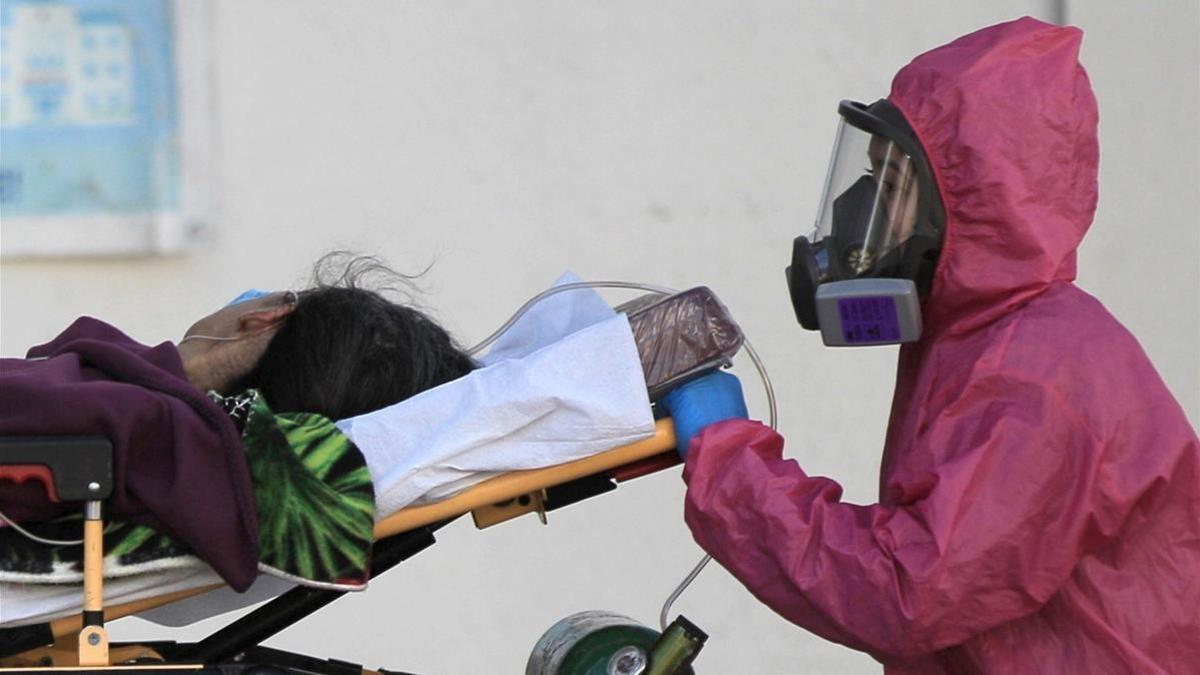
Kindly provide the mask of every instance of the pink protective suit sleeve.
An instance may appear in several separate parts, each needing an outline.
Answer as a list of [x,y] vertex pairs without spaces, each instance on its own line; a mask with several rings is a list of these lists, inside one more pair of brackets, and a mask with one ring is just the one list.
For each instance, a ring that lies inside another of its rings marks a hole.
[[1116,527],[1113,512],[1096,516],[1092,495],[1100,471],[1097,444],[1059,398],[1039,385],[997,375],[980,379],[925,429],[915,443],[943,445],[942,462],[906,476],[901,504],[862,506],[839,502],[843,490],[833,480],[805,475],[795,461],[781,459],[783,438],[759,423],[734,419],[708,428],[691,443],[684,474],[688,488],[684,515],[697,541],[765,603],[787,619],[822,636],[886,660],[922,655],[965,641],[969,636],[1037,610],[1061,585],[1085,550],[1103,541]]

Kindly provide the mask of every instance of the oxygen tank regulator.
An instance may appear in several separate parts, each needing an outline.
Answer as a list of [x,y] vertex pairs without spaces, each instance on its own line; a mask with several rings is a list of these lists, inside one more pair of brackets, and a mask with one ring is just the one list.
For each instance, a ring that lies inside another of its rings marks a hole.
[[552,626],[536,644],[526,667],[526,675],[693,675],[691,664],[707,639],[707,635],[681,615],[661,633],[622,615],[603,611],[585,611],[564,618]]

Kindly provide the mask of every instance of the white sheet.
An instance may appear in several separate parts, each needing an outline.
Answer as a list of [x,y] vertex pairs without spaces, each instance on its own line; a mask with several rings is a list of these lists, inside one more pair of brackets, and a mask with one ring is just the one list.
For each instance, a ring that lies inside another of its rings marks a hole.
[[[350,437],[363,453],[375,484],[377,520],[415,502],[436,501],[498,473],[552,466],[652,436],[654,425],[638,353],[626,317],[614,313],[593,290],[564,291],[537,304],[497,342],[479,370],[390,407],[337,423],[339,428]],[[570,274],[562,276],[557,284],[578,280]]]
[[[6,627],[41,623],[78,613],[82,605],[82,586],[67,584],[34,584],[0,583],[0,626]],[[222,582],[219,576],[206,566],[166,570],[105,581],[105,603],[112,604],[134,601]]]

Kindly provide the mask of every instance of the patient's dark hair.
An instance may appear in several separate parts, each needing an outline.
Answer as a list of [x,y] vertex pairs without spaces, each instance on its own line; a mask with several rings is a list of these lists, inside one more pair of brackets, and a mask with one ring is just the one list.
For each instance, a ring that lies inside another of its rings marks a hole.
[[[380,290],[397,290],[395,284],[410,286],[411,279],[390,270],[374,257],[354,257],[341,252],[325,256],[315,265],[312,287],[299,293],[296,307],[254,368],[238,384],[237,389],[257,388],[274,412],[312,412],[337,420],[380,409],[468,373],[476,366],[441,326],[417,309],[386,299]],[[361,287],[370,282],[378,291]],[[388,287],[377,285],[381,279]]]

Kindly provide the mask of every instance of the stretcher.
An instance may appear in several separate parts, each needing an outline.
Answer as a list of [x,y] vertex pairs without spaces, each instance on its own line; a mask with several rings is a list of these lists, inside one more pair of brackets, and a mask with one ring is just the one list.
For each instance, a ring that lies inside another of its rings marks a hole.
[[[233,673],[319,673],[333,675],[370,672],[402,672],[387,670],[372,671],[340,660],[329,660],[263,647],[264,641],[340,597],[345,592],[298,586],[195,643],[109,643],[104,624],[219,588],[210,586],[108,607],[103,606],[102,547],[103,500],[111,489],[111,458],[104,438],[0,438],[0,477],[18,480],[40,480],[54,498],[82,502],[85,515],[83,610],[79,615],[39,625],[0,629],[0,672],[110,671],[119,669],[143,672],[191,671]],[[376,523],[372,565],[375,577],[434,544],[436,530],[468,512],[480,530],[529,513],[545,519],[546,513],[617,488],[620,483],[679,464],[671,420],[661,418],[652,437],[585,458],[547,468],[512,472],[491,478],[451,498],[401,510]],[[697,630],[690,630],[684,642],[704,638]],[[650,672],[618,669],[611,672]]]
[[[144,612],[221,588],[220,584],[182,590],[133,602],[105,606],[103,570],[103,504],[113,487],[112,449],[106,438],[0,438],[0,479],[41,481],[52,500],[79,502],[84,512],[82,611],[73,616],[30,626],[0,629],[0,673],[128,669],[147,671],[185,670],[230,673],[304,672],[337,675],[366,672],[361,666],[268,648],[261,643],[341,596],[347,591],[303,585],[291,589],[195,643],[109,644],[104,623]],[[679,464],[672,420],[658,419],[652,436],[636,442],[543,468],[507,472],[492,477],[446,499],[400,509],[375,524],[370,568],[373,578],[434,544],[436,530],[469,512],[480,530],[529,513],[545,519],[548,512],[616,489],[620,483]],[[672,295],[647,296],[617,309],[627,315],[651,401],[669,388],[716,367],[725,366],[743,343],[741,332],[712,292],[702,287]],[[542,637],[530,659],[529,673],[612,673],[616,675],[691,673],[689,664],[707,636],[681,617],[661,634],[617,615],[585,613],[562,620]],[[596,284],[571,284],[556,287],[552,292]],[[537,300],[538,296],[519,311],[500,333]]]

